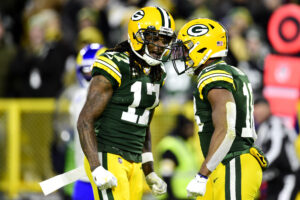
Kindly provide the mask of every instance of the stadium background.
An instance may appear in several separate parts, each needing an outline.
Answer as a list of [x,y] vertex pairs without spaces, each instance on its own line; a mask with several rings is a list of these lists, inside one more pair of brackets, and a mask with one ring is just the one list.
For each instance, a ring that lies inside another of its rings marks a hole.
[[[300,68],[299,64],[300,48],[299,42],[300,38],[300,11],[299,1],[293,0],[156,0],[53,0],[1,0],[0,5],[0,135],[0,199],[64,199],[62,190],[47,197],[43,197],[38,182],[63,172],[68,143],[72,138],[72,131],[69,121],[68,107],[70,98],[76,82],[75,69],[75,59],[77,51],[87,43],[98,42],[110,47],[127,38],[127,23],[130,16],[137,8],[147,5],[154,5],[161,6],[170,11],[175,18],[177,29],[187,20],[197,17],[208,17],[221,21],[229,31],[229,55],[226,61],[230,64],[237,66],[247,73],[253,86],[255,97],[266,96],[271,102],[273,113],[284,118],[289,126],[296,128],[298,133],[300,77]],[[193,108],[191,98],[191,91],[194,86],[189,77],[177,77],[172,69],[168,69],[168,80],[161,94],[162,100],[156,112],[151,126],[154,156],[155,156],[155,145],[173,128],[176,114],[181,113],[193,119]],[[271,16],[280,8],[287,5],[297,6],[296,12],[286,11],[277,19],[277,23],[284,21],[287,13],[298,21],[298,25],[288,24],[286,30],[282,34],[286,34],[287,40],[294,39],[287,44],[283,43],[275,44],[278,26],[275,20],[271,35],[272,39],[268,33]],[[199,147],[197,138],[193,142],[195,146]],[[279,66],[275,65],[280,61],[285,62]]]

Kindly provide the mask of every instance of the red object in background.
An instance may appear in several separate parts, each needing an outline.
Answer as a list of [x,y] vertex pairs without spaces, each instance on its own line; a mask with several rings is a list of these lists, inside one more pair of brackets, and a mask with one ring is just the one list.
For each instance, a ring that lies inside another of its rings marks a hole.
[[266,200],[267,198],[267,191],[268,185],[266,181],[263,181],[260,187],[260,195],[259,200]]
[[295,4],[286,4],[277,9],[272,15],[269,21],[268,26],[268,37],[274,49],[280,53],[293,54],[300,52],[300,6]]
[[264,85],[269,85],[285,87],[294,88],[300,88],[300,58],[298,57],[285,56],[277,55],[271,55],[271,54],[266,57],[264,67]]
[[300,58],[296,57],[284,56],[274,55],[270,55],[265,58],[264,73],[264,89],[263,93],[265,97],[269,101],[272,113],[275,115],[282,117],[286,120],[286,124],[290,127],[292,127],[296,124],[297,106],[300,95]]

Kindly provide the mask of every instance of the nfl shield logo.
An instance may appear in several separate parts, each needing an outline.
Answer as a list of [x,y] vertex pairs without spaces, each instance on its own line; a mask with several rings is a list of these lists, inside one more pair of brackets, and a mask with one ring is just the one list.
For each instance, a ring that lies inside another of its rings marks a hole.
[[217,41],[217,46],[223,46],[223,41]]
[[122,164],[122,160],[119,156],[118,161],[121,165]]

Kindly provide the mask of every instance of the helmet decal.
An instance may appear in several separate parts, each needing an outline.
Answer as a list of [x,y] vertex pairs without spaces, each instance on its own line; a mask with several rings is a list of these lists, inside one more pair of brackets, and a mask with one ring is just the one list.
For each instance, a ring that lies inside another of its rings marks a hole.
[[169,13],[165,10],[159,7],[156,7],[159,11],[161,15],[162,19],[162,26],[168,28],[172,27],[171,26],[171,23]]
[[187,30],[188,35],[196,37],[204,35],[207,33],[208,33],[209,30],[207,26],[202,24],[196,24],[192,26]]
[[143,10],[139,10],[137,11],[133,14],[131,19],[134,21],[137,21],[143,18],[145,14]]

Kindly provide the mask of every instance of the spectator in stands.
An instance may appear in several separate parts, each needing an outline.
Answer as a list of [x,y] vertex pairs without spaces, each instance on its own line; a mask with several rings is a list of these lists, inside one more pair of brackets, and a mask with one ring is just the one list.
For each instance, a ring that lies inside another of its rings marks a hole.
[[249,80],[252,86],[253,91],[254,99],[256,99],[256,97],[262,96],[263,84],[264,61],[264,60],[269,53],[270,53],[270,49],[263,37],[262,31],[257,27],[251,27],[246,31],[246,35],[245,40],[247,46],[246,50],[248,55],[247,59],[239,62],[237,66],[241,70],[248,75]]
[[16,53],[16,48],[14,43],[13,42],[11,33],[8,30],[8,24],[5,24],[4,20],[6,19],[0,14],[0,61],[1,65],[0,70],[0,97],[3,97],[5,92],[5,88],[8,83],[7,82],[6,78],[9,68],[10,64],[12,61]]
[[95,27],[91,26],[87,27],[86,27],[81,30],[80,31],[78,35],[77,42],[77,49],[79,50],[83,48],[85,46],[91,43],[104,43],[104,39],[101,31]]
[[59,17],[55,11],[51,10],[44,10],[30,17],[28,23],[28,42],[18,50],[17,54],[14,59],[10,68],[7,79],[11,83],[7,86],[6,93],[6,97],[57,97],[63,89],[63,77],[65,69],[65,64],[68,57],[74,55],[74,51],[67,46],[62,40],[60,40]]
[[258,138],[255,143],[258,146],[262,148],[270,164],[268,169],[264,172],[263,179],[265,187],[261,193],[262,195],[261,199],[266,200],[281,200],[285,199],[294,200],[299,190],[299,161],[297,158],[294,144],[297,136],[295,131],[286,127],[282,119],[271,114],[270,106],[267,100],[263,98],[258,98],[254,104],[254,115]]
[[62,27],[64,34],[64,39],[75,47],[78,45],[74,41],[78,38],[78,34],[81,30],[87,26],[95,27],[99,31],[103,33],[103,37],[105,42],[101,44],[110,44],[110,40],[109,42],[111,32],[111,28],[108,22],[107,6],[108,0],[102,0],[84,1],[78,0],[80,1],[67,0],[63,6],[61,15],[62,17],[62,22],[63,26]]
[[[247,50],[246,41],[244,36],[249,27],[252,25],[253,21],[252,17],[249,11],[246,7],[235,7],[237,8],[232,8],[228,14],[228,18],[225,24],[226,25],[228,26],[228,34],[230,39],[228,43],[228,46],[233,58],[236,62],[236,63],[247,60],[249,57]],[[236,66],[238,64],[232,63]]]

